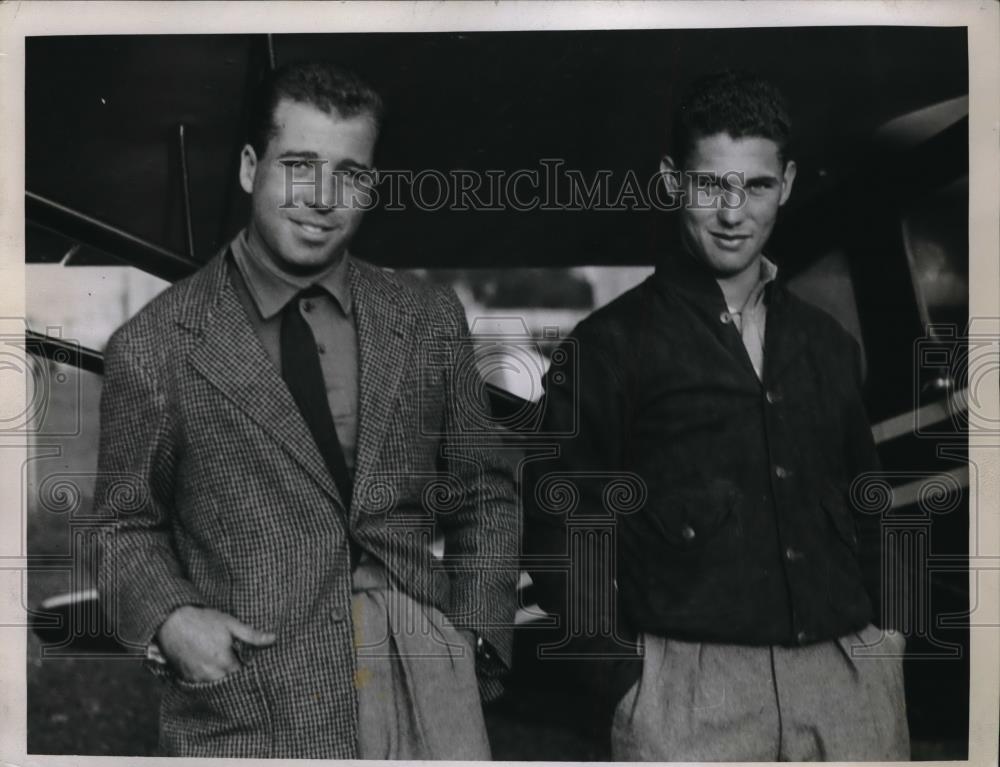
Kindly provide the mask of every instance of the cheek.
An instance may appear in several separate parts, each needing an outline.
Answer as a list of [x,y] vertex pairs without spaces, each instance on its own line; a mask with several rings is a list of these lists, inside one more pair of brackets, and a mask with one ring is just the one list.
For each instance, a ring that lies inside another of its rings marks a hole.
[[351,232],[355,231],[360,225],[363,215],[363,211],[359,208],[350,208],[342,212],[342,214],[347,223],[347,229]]
[[685,215],[684,220],[685,225],[688,230],[694,232],[702,232],[707,229],[709,221],[712,219],[714,211],[708,209],[703,210],[690,211]]
[[279,223],[282,212],[280,208],[282,201],[265,192],[264,190],[258,190],[254,196],[253,205],[257,220],[268,226],[273,227]]
[[289,199],[286,195],[284,179],[278,174],[269,174],[262,182],[255,191],[255,204],[259,211],[272,219],[276,219],[282,215],[282,206],[296,203],[296,195],[291,195]]
[[770,229],[776,220],[779,208],[777,196],[770,196],[765,199],[757,200],[752,200],[747,204],[753,219],[761,229]]
[[338,215],[347,220],[354,220],[360,218],[365,211],[365,206],[369,202],[369,198],[363,192],[352,187],[344,190],[338,212]]
[[353,212],[363,213],[368,208],[372,206],[374,192],[372,188],[363,186],[351,185],[346,188],[345,195],[345,200],[347,208]]

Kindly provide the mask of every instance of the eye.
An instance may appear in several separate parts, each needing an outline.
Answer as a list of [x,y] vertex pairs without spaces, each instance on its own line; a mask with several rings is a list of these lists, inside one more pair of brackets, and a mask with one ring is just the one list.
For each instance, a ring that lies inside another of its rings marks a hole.
[[706,193],[712,196],[717,196],[722,194],[725,190],[725,184],[720,179],[716,178],[714,179],[708,179],[704,181],[702,187]]
[[284,158],[278,161],[281,165],[294,171],[302,171],[311,168],[314,161],[307,159]]
[[353,187],[357,185],[362,177],[371,172],[369,169],[358,167],[351,167],[336,170],[332,173],[336,182]]
[[769,180],[751,180],[751,182],[747,185],[749,190],[753,193],[760,194],[772,189],[775,185]]

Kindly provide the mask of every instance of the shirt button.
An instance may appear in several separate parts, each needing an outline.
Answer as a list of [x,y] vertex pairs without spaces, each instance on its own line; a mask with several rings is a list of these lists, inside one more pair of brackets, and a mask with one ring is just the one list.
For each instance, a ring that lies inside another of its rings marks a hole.
[[696,537],[696,533],[694,529],[689,525],[685,525],[681,530],[681,534],[684,540],[690,542]]
[[775,474],[778,479],[784,479],[789,476],[790,472],[781,466],[776,466],[774,470]]
[[732,314],[727,311],[723,311],[719,316],[720,322],[727,324],[731,323],[733,320]]
[[799,631],[796,637],[797,641],[801,644],[803,644],[807,641],[808,637],[807,633],[804,631]]
[[312,310],[313,306],[312,301],[308,300],[304,300],[302,304],[303,311],[308,313]]
[[325,354],[326,350],[325,346],[322,344],[317,344],[317,352],[320,354]]
[[781,401],[782,397],[778,392],[772,390],[766,391],[766,399],[769,404],[774,404]]
[[344,607],[338,604],[333,606],[331,610],[331,616],[334,621],[337,622],[344,620],[346,613]]

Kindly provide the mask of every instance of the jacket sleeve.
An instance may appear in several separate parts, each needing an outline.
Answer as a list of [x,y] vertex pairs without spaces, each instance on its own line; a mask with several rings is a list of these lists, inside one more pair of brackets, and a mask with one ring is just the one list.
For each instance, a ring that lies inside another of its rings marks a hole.
[[203,604],[202,598],[185,576],[174,552],[171,530],[173,475],[177,455],[168,407],[153,378],[134,357],[118,333],[112,337],[105,354],[105,371],[101,402],[101,428],[94,512],[111,522],[112,532],[102,545],[98,563],[98,583],[101,602],[122,643],[145,647],[152,641],[162,622],[174,609],[187,604]]
[[464,309],[451,289],[444,294],[451,357],[445,378],[445,435],[441,448],[441,461],[448,473],[457,478],[462,498],[454,512],[440,515],[439,524],[444,535],[446,560],[450,560],[452,585],[451,616],[457,628],[470,629],[483,639],[486,651],[476,660],[483,701],[495,699],[503,689],[499,679],[511,666],[519,561],[520,529],[513,478],[513,463],[502,449],[502,429],[492,420],[488,396],[477,366]]
[[555,456],[530,461],[525,468],[524,492],[525,518],[525,552],[539,605],[559,619],[567,660],[560,659],[593,702],[597,719],[607,716],[641,675],[642,661],[635,645],[636,635],[617,608],[616,550],[593,556],[591,523],[618,525],[614,508],[608,505],[608,484],[622,469],[628,441],[628,398],[620,374],[620,363],[584,334],[571,337],[554,353],[564,355],[566,363],[551,367],[546,377],[542,433]]

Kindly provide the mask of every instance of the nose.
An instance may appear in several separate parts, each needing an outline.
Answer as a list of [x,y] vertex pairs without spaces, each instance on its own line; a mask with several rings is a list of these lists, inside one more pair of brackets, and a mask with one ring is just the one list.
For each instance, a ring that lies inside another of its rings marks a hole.
[[315,213],[322,215],[331,213],[337,209],[345,206],[345,193],[342,174],[330,171],[328,165],[323,164],[313,167],[313,175],[307,180],[296,184],[296,190],[297,204],[310,209]]
[[314,199],[309,207],[319,214],[326,214],[343,205],[343,188],[336,172],[331,172],[328,168],[324,168],[321,183],[316,187],[321,195],[319,199]]
[[720,199],[717,211],[717,218],[720,224],[727,227],[736,227],[743,221],[745,213],[745,204],[735,204],[737,200],[730,198],[728,201],[724,196]]

